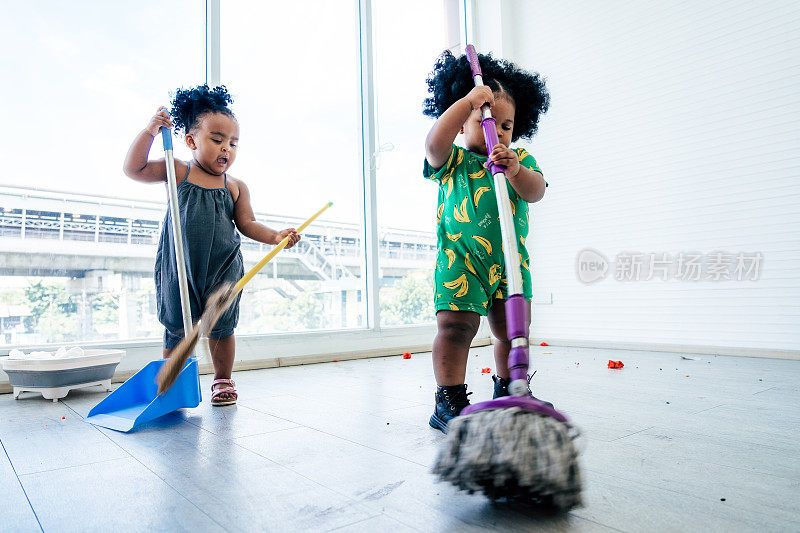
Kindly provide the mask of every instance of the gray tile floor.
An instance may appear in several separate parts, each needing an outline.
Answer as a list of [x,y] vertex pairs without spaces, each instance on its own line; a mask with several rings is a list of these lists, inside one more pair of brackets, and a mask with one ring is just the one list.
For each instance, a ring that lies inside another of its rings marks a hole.
[[[680,354],[535,346],[535,393],[570,415],[583,432],[584,507],[563,516],[550,516],[531,509],[491,503],[480,495],[468,495],[434,481],[428,470],[442,436],[427,426],[434,388],[429,354],[414,354],[410,360],[394,357],[242,372],[235,375],[241,396],[238,406],[211,409],[206,392],[210,378],[202,377],[206,400],[198,409],[178,411],[129,434],[96,428],[83,419],[104,394],[77,390],[56,404],[29,393],[16,402],[9,394],[0,395],[0,531],[188,530],[193,531],[331,531],[696,531],[800,531],[800,361],[708,356],[682,359]],[[494,366],[489,346],[472,351],[468,376],[473,401],[490,398],[491,380],[480,368]],[[623,370],[606,369],[608,358],[625,362]]]

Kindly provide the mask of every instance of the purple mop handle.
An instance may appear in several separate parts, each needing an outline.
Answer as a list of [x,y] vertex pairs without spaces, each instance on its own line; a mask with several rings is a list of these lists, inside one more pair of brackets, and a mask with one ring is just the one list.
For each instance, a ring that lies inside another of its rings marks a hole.
[[[528,311],[525,299],[521,292],[523,287],[519,286],[519,291],[509,295],[505,304],[508,340],[512,341],[512,346],[509,356],[508,362],[511,381],[526,380],[529,365],[528,332]],[[481,124],[483,129],[488,154],[499,142],[495,120],[491,115],[489,105],[485,104],[481,109],[483,118]],[[465,53],[470,65],[473,79],[477,87],[484,85],[478,55],[473,45],[469,44],[465,49]],[[492,163],[490,169],[492,175],[502,174],[505,182],[505,167]],[[507,261],[506,269],[520,269],[518,256],[513,253],[514,257]],[[516,240],[512,219],[509,238]],[[501,213],[509,208],[504,205],[500,205]],[[524,341],[513,342],[516,339],[524,339]]]

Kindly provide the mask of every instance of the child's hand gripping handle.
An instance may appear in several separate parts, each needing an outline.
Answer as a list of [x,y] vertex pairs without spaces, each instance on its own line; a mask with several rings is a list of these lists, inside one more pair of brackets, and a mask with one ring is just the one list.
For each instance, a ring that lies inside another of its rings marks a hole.
[[[499,144],[499,140],[496,129],[496,123],[491,114],[490,107],[487,103],[481,107],[482,117],[481,123],[483,130],[488,154],[490,154],[495,145]],[[477,53],[473,45],[470,44],[465,47],[465,53],[470,65],[472,76],[476,86],[483,86],[482,73]],[[490,170],[492,175],[505,172],[504,166],[491,163]]]

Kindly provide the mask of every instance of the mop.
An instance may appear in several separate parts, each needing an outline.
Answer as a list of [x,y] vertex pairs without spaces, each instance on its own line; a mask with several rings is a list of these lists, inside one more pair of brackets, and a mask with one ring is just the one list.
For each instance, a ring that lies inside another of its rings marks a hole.
[[[505,303],[507,331],[512,346],[508,361],[511,378],[509,389],[511,396],[467,406],[459,416],[450,421],[447,434],[432,469],[439,478],[471,493],[482,492],[492,499],[504,498],[546,505],[565,511],[581,504],[581,479],[574,441],[578,433],[565,416],[549,406],[528,396],[527,375],[529,363],[527,304],[522,292],[522,282],[516,236],[509,201],[504,167],[492,163],[491,168],[500,216],[501,231],[508,283],[508,297]],[[482,107],[482,123],[488,154],[499,143],[495,123],[488,104]],[[473,46],[468,44],[466,51],[475,84],[480,87],[483,83],[478,56]]]
[[[181,370],[194,349],[200,337],[208,335],[221,316],[234,302],[236,297],[246,284],[279,252],[289,243],[288,235],[235,284],[229,283],[222,283],[207,300],[205,309],[194,329],[190,327],[185,330],[188,332],[176,347],[161,369],[157,377],[159,395],[162,394],[170,388],[177,378]],[[329,202],[295,230],[300,233],[328,208],[333,204]]]

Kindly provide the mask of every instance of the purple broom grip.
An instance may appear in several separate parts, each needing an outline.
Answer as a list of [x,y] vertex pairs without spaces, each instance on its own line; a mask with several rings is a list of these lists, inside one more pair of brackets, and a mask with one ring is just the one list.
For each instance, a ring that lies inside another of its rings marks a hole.
[[515,294],[508,297],[505,303],[506,318],[508,335],[510,339],[519,338],[527,338],[528,330],[528,311],[527,302],[522,294]]
[[[507,334],[510,340],[519,338],[528,339],[528,312],[527,303],[523,295],[519,294],[515,294],[508,297],[505,303]],[[529,366],[529,350],[527,344],[523,346],[512,347],[509,354],[508,363],[511,380],[526,380]]]
[[468,60],[470,64],[472,75],[473,77],[478,76],[482,76],[482,73],[477,53],[473,45],[469,43],[465,48],[465,53]]

